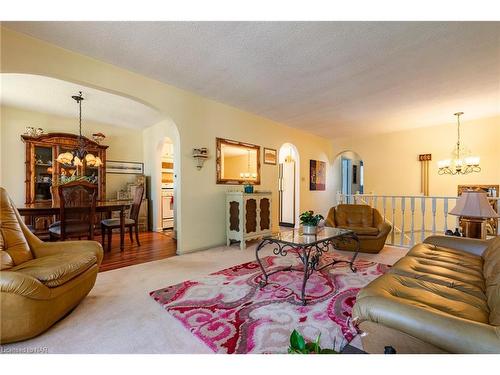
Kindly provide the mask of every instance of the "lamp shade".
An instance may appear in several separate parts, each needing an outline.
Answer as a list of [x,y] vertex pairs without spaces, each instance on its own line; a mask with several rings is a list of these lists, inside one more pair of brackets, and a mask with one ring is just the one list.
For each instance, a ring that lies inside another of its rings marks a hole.
[[469,191],[461,193],[462,194],[457,201],[456,206],[448,213],[457,216],[473,217],[482,218],[494,218],[499,216],[493,209],[489,203],[487,197],[486,193],[482,192]]

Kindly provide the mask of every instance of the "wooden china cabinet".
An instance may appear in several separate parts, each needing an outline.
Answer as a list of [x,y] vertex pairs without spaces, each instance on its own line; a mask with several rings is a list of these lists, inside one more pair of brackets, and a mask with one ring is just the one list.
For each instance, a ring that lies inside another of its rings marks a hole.
[[[21,135],[22,140],[25,144],[25,204],[49,202],[52,200],[51,187],[57,182],[61,175],[71,176],[73,175],[90,177],[98,186],[98,200],[104,200],[106,196],[106,150],[109,146],[101,145],[85,137],[83,137],[86,150],[99,157],[104,164],[100,167],[89,167],[83,160],[83,166],[74,168],[67,168],[56,161],[57,156],[63,152],[72,151],[78,147],[78,135],[66,133],[50,133],[37,136]],[[48,227],[54,220],[52,217],[35,217],[29,224],[33,225],[37,233],[42,235],[46,232]]]

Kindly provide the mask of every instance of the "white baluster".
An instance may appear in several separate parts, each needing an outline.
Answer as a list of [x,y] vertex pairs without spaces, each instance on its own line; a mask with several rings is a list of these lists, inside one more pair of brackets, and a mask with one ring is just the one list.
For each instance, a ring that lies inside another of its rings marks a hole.
[[403,246],[404,244],[404,233],[405,213],[405,197],[401,197],[401,206],[402,214],[401,227],[400,246]]
[[373,202],[373,208],[375,208],[376,210],[377,206],[377,198],[379,197],[375,196]]
[[433,217],[432,230],[432,234],[435,235],[436,231],[436,199],[434,196],[432,199],[432,213]]
[[422,214],[421,233],[421,241],[423,242],[425,238],[425,211],[426,207],[425,197],[422,197],[421,200],[421,210]]
[[411,209],[411,245],[413,246],[415,241],[414,234],[414,223],[415,205],[415,197],[412,196],[410,201]]
[[386,220],[386,198],[384,195],[383,200],[383,217],[385,223]]
[[444,215],[444,228],[445,234],[448,229],[448,198],[444,198],[444,209],[443,207]]
[[391,239],[391,244],[394,245],[395,243],[395,197],[392,197],[391,201],[392,205],[392,220],[393,226],[392,224]]

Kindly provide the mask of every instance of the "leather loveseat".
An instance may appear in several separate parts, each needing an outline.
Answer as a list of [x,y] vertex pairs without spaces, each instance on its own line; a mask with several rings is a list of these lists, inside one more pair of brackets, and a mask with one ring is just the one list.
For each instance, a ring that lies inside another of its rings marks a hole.
[[[391,225],[385,222],[379,212],[375,209],[367,205],[345,204],[340,204],[330,209],[324,224],[327,226],[353,230],[357,235],[360,242],[360,252],[371,253],[378,253],[384,247],[386,239],[391,230]],[[339,243],[335,246],[342,250],[346,250],[351,251],[355,250],[355,244],[351,243]]]
[[398,353],[500,353],[500,237],[488,241],[442,236],[430,236],[423,243],[416,245],[384,275],[371,282],[359,292],[353,311],[353,319],[364,333],[362,340],[365,351],[372,353],[382,353],[385,346],[393,346]]
[[4,188],[0,188],[0,254],[1,258],[0,285],[0,313],[1,317],[0,340],[2,344],[28,339],[41,333],[67,314],[88,294],[94,285],[103,254],[101,245],[97,242],[91,241],[42,242],[25,225]]

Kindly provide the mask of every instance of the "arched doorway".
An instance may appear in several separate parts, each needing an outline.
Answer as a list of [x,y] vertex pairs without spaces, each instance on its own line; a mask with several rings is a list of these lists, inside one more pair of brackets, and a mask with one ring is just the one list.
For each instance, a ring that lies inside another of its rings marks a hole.
[[285,143],[279,148],[279,179],[278,183],[279,197],[279,225],[289,227],[298,227],[298,220],[300,209],[300,162],[298,150],[293,144]]
[[[169,230],[172,237],[176,239],[180,240],[181,220],[181,178],[180,137],[176,125],[170,120],[165,120],[150,127],[143,130],[143,134],[144,144],[143,144],[145,164],[148,166],[147,171],[150,175],[150,190],[153,201],[151,213],[152,225],[153,230],[159,232],[163,232],[164,228]],[[176,248],[180,248],[179,240]],[[165,208],[165,217],[164,215],[163,208]]]
[[[334,167],[335,182],[336,192],[344,195],[363,194],[364,192],[364,164],[360,155],[355,152],[350,150],[346,150],[338,154],[334,162],[333,169]],[[346,202],[352,203],[350,197]]]

